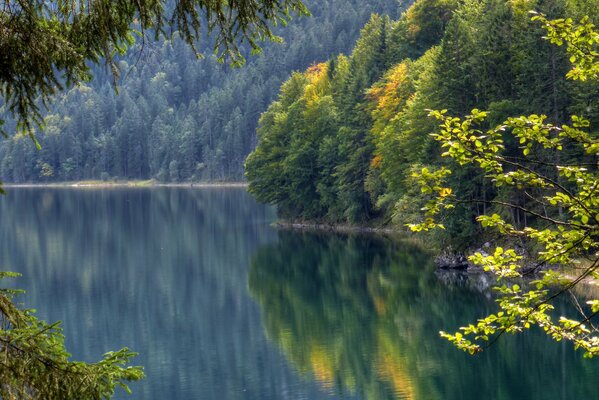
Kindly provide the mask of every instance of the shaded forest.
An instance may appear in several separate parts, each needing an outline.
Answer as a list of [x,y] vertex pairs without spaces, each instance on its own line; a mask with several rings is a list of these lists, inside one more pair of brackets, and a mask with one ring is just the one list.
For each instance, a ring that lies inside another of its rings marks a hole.
[[[306,1],[313,16],[296,18],[286,27],[277,28],[276,33],[284,39],[284,44],[263,43],[263,55],[250,57],[249,48],[241,49],[249,62],[241,68],[233,68],[226,64],[219,64],[209,52],[200,61],[175,31],[173,37],[156,41],[140,41],[119,61],[122,73],[115,93],[112,73],[104,68],[93,67],[94,80],[57,96],[45,116],[45,130],[35,133],[43,149],[38,152],[28,138],[19,136],[0,141],[0,180],[11,183],[82,180],[87,179],[154,179],[173,182],[190,181],[238,181],[243,179],[243,164],[247,155],[256,145],[256,126],[260,115],[275,98],[281,84],[293,70],[303,70],[313,63],[323,61],[341,52],[349,52],[354,45],[361,28],[373,12],[398,15],[402,5],[395,0],[364,2],[353,0]],[[210,38],[205,38],[205,43],[197,43],[197,49],[209,48]],[[14,122],[7,118],[6,131],[14,131]],[[0,113],[6,114],[1,106]]]

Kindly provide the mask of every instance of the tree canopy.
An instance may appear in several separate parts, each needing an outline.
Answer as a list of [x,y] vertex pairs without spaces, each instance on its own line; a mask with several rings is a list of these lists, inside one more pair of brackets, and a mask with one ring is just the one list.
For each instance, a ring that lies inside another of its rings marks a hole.
[[[418,221],[424,197],[412,176],[412,171],[448,164],[430,134],[438,128],[426,109],[445,109],[452,115],[464,115],[474,108],[489,110],[489,125],[495,125],[512,115],[546,114],[554,124],[567,123],[571,114],[584,115],[592,127],[598,124],[598,86],[588,81],[566,79],[570,56],[564,47],[557,47],[542,38],[545,33],[540,22],[531,20],[530,9],[534,7],[551,19],[567,13],[580,19],[588,11],[585,0],[523,3],[508,3],[493,0],[465,2],[419,0],[396,21],[376,15],[367,23],[350,57],[335,58],[306,70],[303,78],[295,75],[281,87],[280,97],[262,117],[258,131],[258,146],[246,161],[246,172],[252,192],[261,200],[279,205],[282,216],[289,219],[318,219],[325,222],[339,222],[406,225]],[[445,230],[433,234],[443,247],[459,252],[470,246],[480,245],[493,238],[476,223],[476,217],[488,211],[486,203],[460,203],[444,217]],[[490,200],[512,195],[506,187],[497,190],[485,182],[483,172],[466,164],[448,178],[455,191],[467,197]],[[311,91],[313,73],[324,70],[322,91]],[[294,189],[308,175],[314,176],[313,189],[302,192]],[[310,106],[326,99],[316,125]],[[526,224],[522,214],[512,209],[510,218],[516,223]],[[510,156],[518,153],[518,144],[510,141],[505,150]],[[440,17],[439,25],[429,25],[429,19]]]
[[[489,204],[496,207],[496,212],[480,215],[476,219],[485,227],[494,229],[506,238],[511,237],[534,244],[536,254],[523,265],[521,261],[524,256],[515,250],[498,246],[488,254],[477,252],[469,259],[497,277],[500,296],[498,303],[501,310],[464,327],[454,334],[441,333],[460,348],[472,353],[482,351],[485,342],[493,342],[504,333],[517,333],[536,325],[557,341],[568,340],[590,357],[599,355],[599,330],[595,327],[593,318],[599,314],[599,299],[590,296],[577,306],[572,316],[555,315],[553,301],[580,283],[596,285],[599,278],[599,175],[598,170],[599,140],[588,132],[590,122],[580,116],[572,115],[570,124],[558,125],[546,122],[547,116],[537,114],[509,118],[495,128],[484,131],[480,127],[488,116],[487,112],[475,109],[464,119],[445,115],[446,109],[430,113],[441,121],[441,132],[433,135],[445,150],[443,154],[461,165],[473,164],[484,172],[486,180],[498,189],[511,186],[513,195],[505,199],[488,200]],[[548,33],[547,38],[556,45],[566,45],[572,67],[566,75],[572,79],[597,81],[599,68],[599,32],[586,16],[578,22],[568,19],[549,20],[543,15],[536,15],[532,18],[541,22]],[[423,223],[411,225],[413,231],[443,226],[435,221],[436,216],[461,201],[459,192],[453,195],[451,187],[444,187],[442,181],[452,172],[445,167],[434,171],[426,169],[414,174],[422,185],[422,190],[433,197],[424,207],[429,217]],[[504,210],[516,210],[532,220],[528,223],[517,227],[500,214]],[[520,157],[504,154],[509,135],[519,144]],[[531,282],[516,282],[539,271],[543,273]],[[526,202],[515,201],[515,193],[527,198]],[[485,200],[472,199],[464,201],[481,202]]]
[[[147,40],[137,40],[124,55],[116,54],[114,60],[122,72],[117,80],[103,63],[90,65],[91,81],[82,82],[55,94],[49,101],[48,109],[40,108],[44,123],[43,129],[32,126],[42,151],[36,151],[26,136],[19,135],[0,141],[0,181],[11,183],[127,179],[143,180],[152,179],[169,182],[243,180],[243,162],[256,145],[256,127],[260,115],[276,97],[279,87],[293,71],[303,70],[313,64],[350,51],[372,12],[397,16],[399,9],[396,0],[365,2],[357,0],[309,0],[304,2],[313,16],[309,18],[294,18],[285,26],[273,27],[273,34],[283,39],[283,43],[261,42],[262,54],[250,57],[251,46],[241,42],[238,51],[248,59],[242,68],[232,68],[228,62],[219,63],[212,51],[212,37],[205,35],[194,45],[203,58],[198,60],[195,52],[177,32],[151,40],[152,30],[146,33]],[[6,119],[5,132],[16,132],[16,122],[0,100],[0,118]]]
[[[488,254],[479,251],[469,259],[499,277],[499,311],[447,337],[469,352],[481,351],[483,344],[507,332],[514,333],[538,325],[556,340],[570,340],[590,357],[599,354],[596,332],[591,320],[599,311],[595,298],[576,299],[573,316],[554,314],[552,300],[581,282],[595,284],[598,264],[597,141],[599,87],[597,83],[598,33],[592,21],[599,16],[586,0],[541,2],[467,1],[457,3],[419,0],[395,22],[375,15],[362,31],[362,35],[349,59],[334,59],[297,74],[282,86],[280,97],[261,118],[258,148],[247,158],[246,171],[251,191],[262,201],[277,204],[282,217],[292,220],[385,224],[432,232],[427,238],[448,252],[458,254],[496,245]],[[427,16],[446,16],[440,27],[429,26]],[[324,104],[319,115],[309,109],[320,100]],[[348,68],[336,68],[346,62]]]

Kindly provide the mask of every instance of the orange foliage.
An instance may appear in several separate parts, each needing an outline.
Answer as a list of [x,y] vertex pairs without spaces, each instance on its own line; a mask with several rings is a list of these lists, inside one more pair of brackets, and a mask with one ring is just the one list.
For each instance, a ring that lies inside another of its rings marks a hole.
[[304,90],[304,97],[306,100],[309,107],[320,97],[321,97],[330,90],[330,84],[327,73],[328,68],[326,63],[318,63],[320,64],[315,64],[309,67],[304,74],[309,81]]
[[379,155],[375,155],[372,159],[370,165],[372,169],[375,169],[380,168],[382,160],[382,157]]
[[373,301],[377,315],[381,316],[381,315],[385,314],[385,313],[387,309],[387,305],[385,301],[382,297],[375,296],[374,298],[373,296]]
[[367,94],[371,100],[372,108],[372,115],[374,122],[373,133],[377,134],[381,133],[385,126],[402,110],[413,91],[409,79],[409,66],[408,62],[402,62],[387,72],[382,80],[370,89]]
[[379,357],[379,361],[377,367],[377,372],[381,378],[390,382],[399,398],[411,400],[415,398],[414,387],[413,389],[412,380],[406,372],[405,367],[401,364],[401,360],[395,360],[390,354],[385,354]]
[[321,72],[326,70],[326,64],[324,63],[317,63],[319,64],[314,64],[307,68],[306,73],[307,76],[314,75],[319,75]]

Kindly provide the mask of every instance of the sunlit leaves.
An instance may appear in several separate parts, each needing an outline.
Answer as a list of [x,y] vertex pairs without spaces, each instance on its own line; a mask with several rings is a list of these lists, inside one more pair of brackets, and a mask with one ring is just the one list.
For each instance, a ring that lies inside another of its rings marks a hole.
[[[566,145],[565,138],[579,138],[573,142],[587,150],[592,144],[592,138],[577,128],[588,125],[582,119],[575,120],[576,128],[559,128],[545,123],[546,117],[534,115],[508,119],[501,125],[484,134],[474,126],[483,122],[486,114],[474,109],[472,114],[463,119],[447,116],[444,111],[434,111],[430,114],[441,120],[441,133],[433,135],[447,150],[444,155],[453,159],[461,165],[476,164],[485,171],[487,178],[496,186],[509,185],[519,188],[538,188],[549,194],[536,201],[545,205],[545,213],[541,214],[517,204],[493,200],[489,202],[508,208],[516,208],[548,223],[549,228],[541,229],[529,226],[519,230],[498,214],[482,215],[477,218],[483,227],[495,229],[503,235],[519,237],[530,242],[536,242],[539,247],[536,260],[527,260],[542,265],[565,265],[586,254],[596,252],[599,247],[599,221],[596,217],[599,213],[596,191],[599,185],[599,177],[596,170],[574,165],[561,166],[540,162],[545,169],[540,169],[537,160],[532,158],[515,161],[502,155],[500,145],[504,134],[513,134],[526,151],[538,147],[555,152],[562,152]],[[482,350],[481,341],[485,342],[504,332],[515,333],[534,325],[540,326],[555,340],[571,340],[577,348],[583,348],[588,356],[599,354],[595,336],[581,321],[561,317],[555,322],[551,315],[552,311],[550,289],[558,291],[589,276],[597,267],[598,259],[596,253],[593,264],[582,272],[574,282],[551,268],[544,272],[541,278],[532,283],[536,288],[523,290],[517,285],[502,285],[497,288],[501,295],[498,301],[503,316],[491,315],[455,334],[441,334],[460,348],[472,354]],[[470,262],[495,275],[499,282],[525,277],[521,256],[514,250],[497,247],[492,254],[476,253],[469,258]],[[434,228],[436,223],[433,218],[447,199],[432,186],[440,180],[429,173],[419,180],[424,192],[437,194],[437,199],[429,200],[425,209],[426,221],[420,226]],[[547,174],[545,166],[552,166],[554,174]],[[572,182],[567,187],[562,184],[563,179]],[[592,300],[588,303],[595,307],[597,303]],[[529,157],[530,152],[524,151],[524,156]]]
[[468,258],[469,260],[475,264],[481,266],[485,271],[494,273],[498,278],[515,278],[521,275],[519,262],[522,258],[522,256],[516,254],[515,250],[511,249],[504,250],[502,247],[497,247],[492,255],[483,255],[482,253],[478,252]]
[[425,204],[422,210],[424,211],[426,217],[425,220],[417,224],[406,224],[413,232],[426,231],[436,228],[445,228],[442,224],[435,222],[433,218],[440,213],[441,210],[453,208],[453,205],[448,202],[451,197],[452,189],[443,185],[444,181],[451,172],[449,169],[443,167],[439,169],[433,170],[426,167],[419,168],[412,173],[412,177],[417,185],[421,188],[422,194],[427,195],[429,199]]
[[[567,340],[585,351],[585,356],[591,357],[599,354],[599,333],[588,323],[599,311],[599,301],[594,299],[587,300],[589,316],[581,307],[579,317],[554,316],[551,300],[589,277],[596,277],[599,266],[599,215],[597,157],[598,143],[587,131],[590,125],[583,117],[572,116],[572,125],[557,126],[546,122],[547,117],[543,115],[532,115],[509,118],[497,127],[484,131],[479,128],[486,121],[487,113],[474,109],[471,114],[463,118],[448,116],[445,110],[433,111],[429,114],[440,121],[440,132],[432,135],[446,151],[442,154],[461,165],[474,164],[484,171],[488,180],[496,187],[506,185],[525,192],[529,199],[543,206],[543,211],[511,201],[492,200],[487,202],[500,207],[526,213],[546,227],[541,228],[536,224],[517,228],[498,213],[477,217],[483,227],[495,229],[504,236],[504,240],[511,236],[537,245],[536,257],[525,259],[513,249],[498,247],[490,254],[477,252],[468,259],[497,277],[500,296],[497,301],[501,311],[483,318],[453,334],[441,332],[442,336],[464,351],[474,354],[484,349],[483,343],[493,341],[502,333],[516,333],[537,325],[556,341]],[[599,59],[597,49],[599,34],[586,17],[577,25],[569,19],[549,21],[541,14],[532,19],[543,22],[550,41],[558,45],[567,44],[573,69],[567,74],[570,79],[599,79]],[[429,200],[425,209],[425,221],[420,227],[435,227],[435,217],[447,199],[431,185],[439,183],[439,179],[429,173],[423,175],[418,182],[426,193],[436,193],[437,198]],[[560,165],[561,154],[567,148],[575,148],[590,157],[592,162],[587,165]],[[552,265],[569,265],[582,257],[590,258],[591,262],[571,279]],[[504,155],[504,135],[513,135],[522,152],[523,159]],[[522,287],[515,282],[538,270],[542,265],[546,268],[537,279],[527,283]],[[534,197],[527,190],[535,189],[538,194]]]
[[491,131],[484,132],[477,127],[487,118],[488,113],[475,109],[462,120],[454,117],[446,117],[447,110],[435,111],[431,111],[429,115],[441,121],[441,126],[440,133],[431,135],[438,141],[441,142],[441,147],[446,150],[442,155],[452,158],[461,165],[467,164],[472,160],[478,163],[486,172],[500,172],[504,169],[501,164],[488,155],[497,153],[504,148],[501,133],[497,131]]
[[569,60],[573,67],[567,74],[568,78],[576,80],[595,80],[599,79],[599,64],[597,61],[599,57],[599,37],[595,25],[590,21],[588,15],[576,24],[571,18],[548,20],[544,14],[533,13],[534,15],[532,19],[540,22],[547,31],[547,38],[553,43],[559,46],[566,45],[567,51],[569,56]]

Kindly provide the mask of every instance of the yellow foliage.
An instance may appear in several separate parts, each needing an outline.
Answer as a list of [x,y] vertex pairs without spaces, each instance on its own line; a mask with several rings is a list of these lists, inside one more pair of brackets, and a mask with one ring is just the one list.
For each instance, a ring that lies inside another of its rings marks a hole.
[[526,23],[530,23],[530,10],[534,10],[537,6],[535,0],[510,0],[509,3],[513,12],[517,15],[525,17]]
[[442,197],[446,197],[452,194],[452,190],[453,189],[445,187],[447,188],[442,188],[439,192],[439,196]]
[[327,68],[327,67],[326,63],[317,63],[319,64],[314,64],[306,69],[306,77],[309,79],[320,76],[324,71],[326,74]]
[[308,80],[308,84],[305,86],[304,93],[304,97],[306,100],[308,106],[312,106],[317,99],[329,93],[330,89],[330,83],[328,77],[328,68],[326,63],[319,63],[311,66],[305,71],[305,76]]
[[413,91],[409,77],[409,61],[405,61],[398,64],[386,73],[382,80],[373,86],[367,93],[371,101],[372,109],[371,113],[374,121],[372,131],[375,135],[379,135],[393,118],[404,108]]

